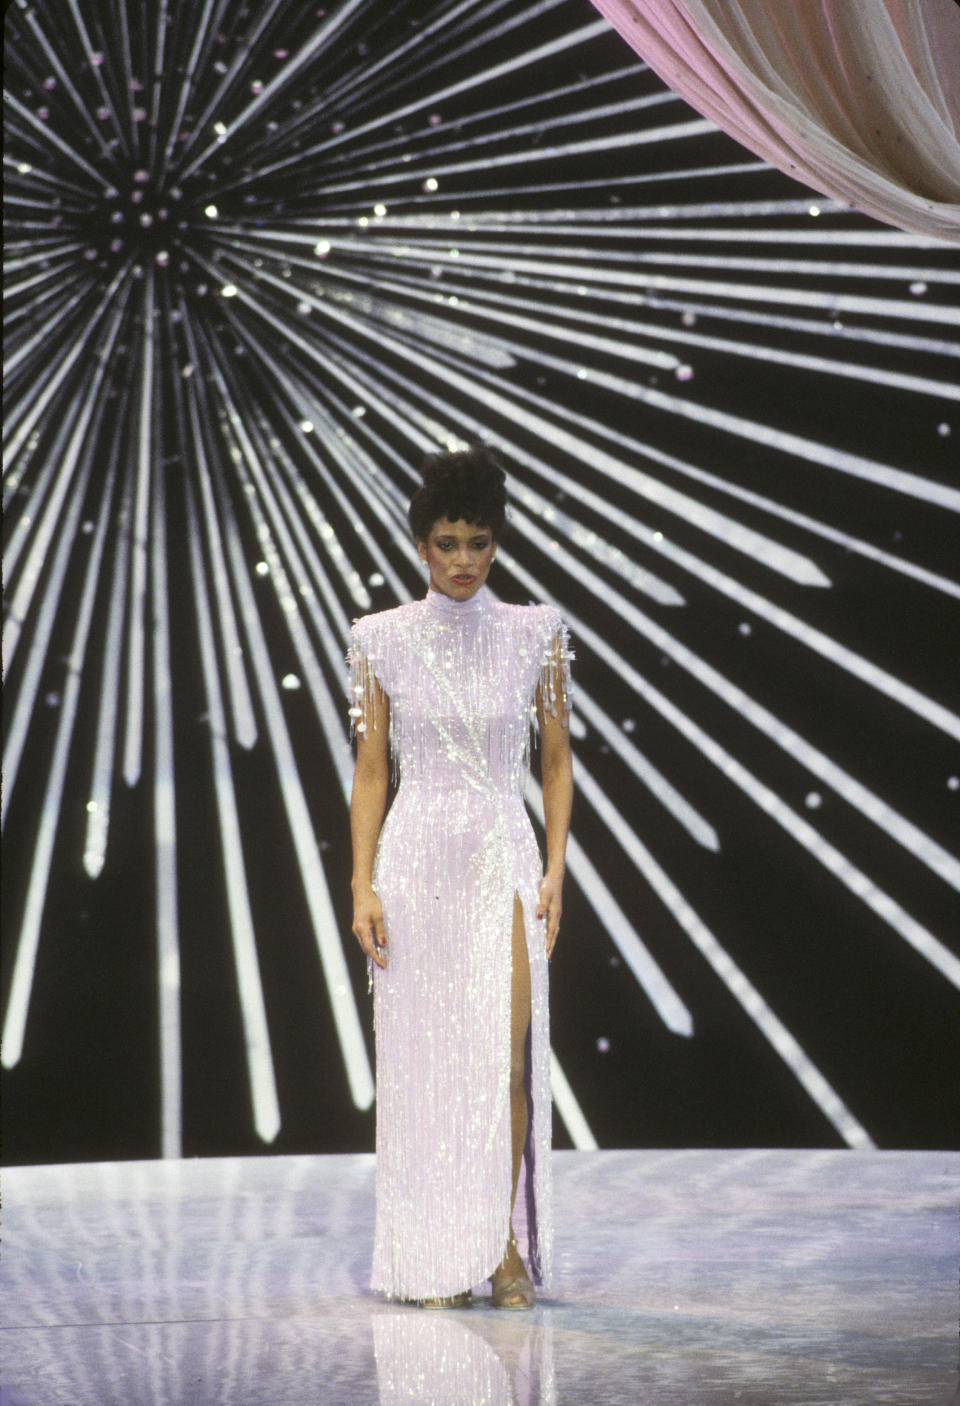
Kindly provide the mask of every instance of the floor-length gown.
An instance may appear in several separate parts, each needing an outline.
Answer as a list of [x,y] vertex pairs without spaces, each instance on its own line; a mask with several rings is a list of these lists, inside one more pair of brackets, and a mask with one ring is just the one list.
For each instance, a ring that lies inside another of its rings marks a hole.
[[463,602],[429,589],[426,599],[364,617],[355,623],[351,649],[354,724],[361,733],[370,725],[376,704],[374,677],[389,699],[390,743],[400,784],[381,831],[372,881],[383,906],[388,941],[386,970],[372,964],[377,1071],[376,1227],[371,1286],[395,1298],[414,1299],[450,1295],[481,1283],[500,1263],[509,1229],[512,1164],[509,1082],[512,931],[515,894],[522,904],[531,979],[531,1024],[527,1062],[530,1121],[513,1223],[535,1282],[549,1288],[552,1229],[550,1202],[551,1094],[544,922],[536,917],[542,858],[522,799],[538,685],[545,710],[566,719],[568,691],[566,633],[553,607],[498,604],[482,589]]

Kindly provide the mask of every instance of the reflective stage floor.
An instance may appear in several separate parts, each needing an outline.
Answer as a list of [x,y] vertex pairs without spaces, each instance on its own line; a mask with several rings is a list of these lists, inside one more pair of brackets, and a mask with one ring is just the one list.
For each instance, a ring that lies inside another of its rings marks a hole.
[[534,1404],[628,1406],[800,1405],[945,1406],[957,1386],[959,1153],[699,1151],[556,1153],[558,1274],[554,1294],[529,1313],[496,1312],[486,1296],[464,1311],[432,1311],[380,1302],[365,1290],[374,1213],[372,1156],[250,1158],[7,1169],[5,1173],[0,1402],[9,1406],[348,1406]]

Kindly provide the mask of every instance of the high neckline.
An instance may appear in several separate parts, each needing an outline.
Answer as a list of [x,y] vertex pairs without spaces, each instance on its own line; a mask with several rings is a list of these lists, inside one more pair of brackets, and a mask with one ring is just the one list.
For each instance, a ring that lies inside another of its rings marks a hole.
[[437,618],[453,622],[479,615],[487,608],[489,601],[485,585],[479,588],[473,595],[463,600],[457,600],[432,588],[428,589],[425,602],[428,610]]

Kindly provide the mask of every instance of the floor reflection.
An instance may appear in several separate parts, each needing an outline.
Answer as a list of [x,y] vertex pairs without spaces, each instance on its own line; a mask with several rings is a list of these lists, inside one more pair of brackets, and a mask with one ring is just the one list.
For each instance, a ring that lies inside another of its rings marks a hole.
[[859,1406],[888,1402],[943,1406],[955,1384],[956,1269],[950,1229],[956,1218],[957,1154],[750,1150],[556,1153],[558,1220],[564,1231],[553,1294],[525,1313],[497,1312],[483,1286],[468,1310],[426,1310],[384,1301],[366,1289],[373,1228],[373,1157],[280,1157],[4,1169],[4,1253],[0,1261],[1,1406],[394,1406],[500,1406],[722,1405],[804,1401]]
[[410,1406],[462,1406],[466,1401],[476,1406],[552,1406],[556,1402],[551,1329],[548,1320],[499,1316],[477,1310],[423,1310],[401,1308],[371,1317],[380,1406]]

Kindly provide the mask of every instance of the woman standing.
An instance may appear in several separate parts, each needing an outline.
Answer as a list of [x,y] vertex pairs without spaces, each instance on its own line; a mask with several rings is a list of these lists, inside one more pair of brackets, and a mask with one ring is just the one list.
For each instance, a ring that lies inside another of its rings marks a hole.
[[[377,1065],[377,1195],[372,1287],[396,1298],[453,1306],[468,1301],[471,1287],[490,1277],[497,1307],[529,1308],[535,1297],[514,1232],[514,1218],[536,1283],[549,1283],[552,1230],[550,1206],[551,1098],[546,966],[557,937],[572,793],[566,631],[553,607],[494,603],[484,587],[506,516],[505,476],[488,450],[428,456],[422,485],[409,504],[409,524],[430,578],[426,599],[362,618],[354,626],[351,653],[357,757],[352,802],[354,933],[368,958],[373,985]],[[540,731],[547,862],[544,869],[523,800],[533,711]],[[390,750],[401,782],[385,821]]]

